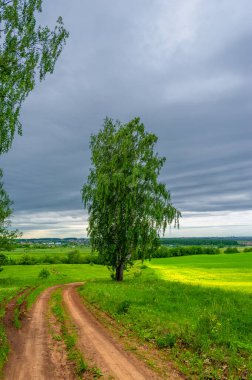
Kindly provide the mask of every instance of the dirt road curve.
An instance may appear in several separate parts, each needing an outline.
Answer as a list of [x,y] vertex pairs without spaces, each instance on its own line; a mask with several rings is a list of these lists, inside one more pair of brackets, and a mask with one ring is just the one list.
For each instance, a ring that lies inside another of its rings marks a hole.
[[[77,328],[78,332],[78,345],[84,356],[90,364],[101,369],[104,379],[138,380],[159,379],[159,377],[153,372],[142,362],[129,353],[124,351],[101,324],[96,320],[83,304],[76,290],[80,283],[63,285],[63,301],[74,324]],[[48,321],[47,317],[48,303],[52,292],[59,286],[55,286],[44,291],[38,298],[30,314],[29,321],[25,323],[22,329],[18,331],[9,331],[8,337],[11,345],[11,353],[5,369],[4,376],[4,380],[69,380],[73,378],[65,369],[63,365],[56,362],[53,359],[52,349],[49,343],[50,337],[48,329]],[[179,377],[167,374],[167,379],[178,379]]]
[[84,306],[75,290],[75,285],[67,286],[63,291],[63,299],[75,325],[78,327],[79,334],[79,346],[81,351],[85,353],[85,356],[91,360],[95,360],[96,364],[102,371],[104,378],[109,378],[111,376],[116,379],[131,380],[157,379],[159,378],[141,362],[131,355],[123,350],[113,339],[108,333],[103,326],[101,326]]

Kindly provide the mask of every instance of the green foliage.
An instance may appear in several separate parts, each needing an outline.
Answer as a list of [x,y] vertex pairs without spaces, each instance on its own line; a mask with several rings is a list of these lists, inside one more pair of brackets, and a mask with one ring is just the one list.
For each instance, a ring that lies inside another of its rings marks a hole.
[[25,254],[20,258],[19,263],[19,265],[34,265],[36,263],[36,259],[30,255],[26,254]]
[[8,261],[8,260],[7,256],[2,253],[0,253],[0,266],[5,265],[7,265]]
[[229,247],[225,249],[224,252],[225,253],[230,254],[235,253],[239,253],[239,250],[235,247]]
[[123,314],[128,313],[131,303],[131,302],[127,300],[124,300],[118,305],[117,309],[117,313],[119,314]]
[[123,280],[123,270],[132,265],[134,259],[150,257],[155,246],[157,246],[160,233],[165,231],[167,225],[173,222],[177,225],[180,214],[171,203],[170,194],[163,183],[158,183],[158,177],[165,161],[164,157],[160,157],[153,151],[158,138],[153,134],[146,132],[143,124],[136,118],[126,124],[122,124],[118,121],[114,123],[111,119],[106,118],[102,129],[96,135],[92,135],[90,143],[92,167],[87,181],[82,190],[82,199],[89,212],[89,226],[88,231],[93,249],[98,251],[103,257],[105,262],[116,274],[116,280]]
[[55,64],[60,54],[68,36],[68,32],[64,28],[63,22],[61,17],[58,18],[55,28],[51,30],[47,27],[37,26],[38,13],[42,12],[42,0],[0,0],[0,74],[1,78],[0,87],[0,154],[6,152],[10,149],[16,130],[22,135],[21,123],[19,119],[20,109],[25,99],[35,86],[37,71],[40,80],[44,79],[47,73],[53,73]]
[[[6,250],[10,250],[13,246],[14,241],[15,239],[18,235],[18,231],[16,230],[12,230],[10,229],[11,225],[9,218],[11,215],[13,210],[12,209],[12,203],[8,195],[3,186],[2,176],[3,176],[2,170],[0,168],[0,251]],[[0,266],[4,264],[4,263],[0,261]]]
[[45,279],[49,277],[50,275],[50,273],[47,269],[43,268],[39,273],[38,277],[42,279]]
[[156,339],[156,343],[159,348],[164,348],[173,347],[175,345],[176,341],[176,336],[173,334],[169,334],[171,333],[160,336]]
[[8,263],[8,259],[6,255],[5,257],[5,255],[0,253],[0,272],[4,271],[3,270],[2,265],[6,265]]
[[173,246],[171,245],[178,246],[188,246],[186,245],[193,246],[199,245],[202,246],[206,246],[210,245],[221,247],[230,246],[235,246],[239,245],[239,239],[233,240],[235,239],[229,238],[209,238],[205,237],[207,238],[161,238],[160,240],[162,245],[166,245]]
[[250,247],[245,248],[244,247],[243,252],[252,252],[252,246]]
[[171,247],[173,248],[167,247],[162,245],[155,250],[152,255],[153,258],[164,258],[180,256],[201,255],[205,254],[209,255],[213,255],[220,254],[220,250],[218,248],[212,247],[191,246],[181,247]]
[[7,259],[7,265],[29,265],[52,264],[94,264],[99,265],[103,264],[103,258],[96,253],[95,252],[91,253],[91,247],[80,247],[76,249],[69,251],[69,247],[43,247],[43,249],[40,247],[29,247],[28,250],[26,246],[22,249],[19,245],[18,248],[14,249],[10,252],[6,251],[3,252]]

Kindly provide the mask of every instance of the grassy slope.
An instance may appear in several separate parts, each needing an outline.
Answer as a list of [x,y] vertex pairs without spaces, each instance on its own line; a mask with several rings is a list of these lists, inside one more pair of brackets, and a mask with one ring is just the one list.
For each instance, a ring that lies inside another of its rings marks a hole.
[[[188,257],[153,260],[150,265],[154,268],[143,269],[139,277],[129,277],[123,284],[115,284],[108,280],[101,280],[88,283],[81,289],[81,293],[88,301],[97,305],[111,314],[121,323],[125,325],[142,339],[154,341],[160,347],[166,347],[170,356],[176,361],[181,369],[189,376],[205,379],[252,379],[252,322],[251,318],[252,304],[252,298],[250,293],[249,278],[244,285],[243,276],[250,272],[252,256],[236,255],[219,255],[221,256]],[[223,279],[223,290],[213,287],[188,284],[188,279],[193,279],[194,283],[213,284],[215,280],[209,281],[209,271],[218,278],[218,287]],[[165,275],[171,271],[179,276],[187,274],[186,283],[164,280]],[[242,292],[233,291],[232,288],[238,288],[237,281]],[[230,290],[225,290],[228,282]],[[231,276],[233,270],[234,276]]]
[[[47,280],[38,280],[38,272],[46,265],[26,266],[6,266],[0,276],[0,302],[5,296],[9,298],[25,286],[40,285],[29,297],[29,305],[33,302],[37,294],[44,288],[54,284],[95,279],[84,286],[80,292],[91,302],[112,314],[121,323],[127,326],[132,332],[144,340],[152,340],[160,347],[166,346],[170,356],[177,361],[179,366],[187,375],[198,378],[221,379],[249,379],[252,372],[251,356],[252,352],[252,323],[251,319],[252,299],[250,292],[251,282],[252,254],[247,254],[208,256],[195,256],[153,260],[148,264],[151,268],[137,271],[135,275],[129,273],[124,283],[118,284],[111,282],[107,269],[96,265],[56,265],[46,266],[51,272],[51,276]],[[2,339],[0,347],[0,366],[7,349],[6,343]],[[225,288],[229,287],[229,291],[205,286],[197,286],[198,282],[205,285],[217,285]],[[230,289],[240,289],[244,292],[235,292]],[[3,301],[0,310],[2,314],[5,301]],[[174,281],[178,279],[184,283]],[[193,282],[194,286],[187,283]],[[173,281],[167,281],[170,277]]]
[[150,264],[150,266],[158,271],[163,279],[182,282],[186,283],[197,284],[208,286],[217,286],[222,288],[250,292],[252,292],[252,252],[246,252],[248,253],[230,254],[222,254],[213,256],[209,255],[189,256],[179,257],[164,259],[153,259]]

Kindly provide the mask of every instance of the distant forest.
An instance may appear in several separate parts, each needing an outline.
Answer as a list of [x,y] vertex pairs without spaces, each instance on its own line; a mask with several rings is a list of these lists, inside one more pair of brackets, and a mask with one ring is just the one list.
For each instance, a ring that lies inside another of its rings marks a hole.
[[[160,244],[167,246],[215,246],[219,247],[230,246],[249,245],[250,242],[252,246],[252,237],[225,237],[217,238],[203,237],[201,238],[160,238]],[[89,238],[75,238],[57,238],[25,239],[18,239],[15,241],[19,244],[57,244],[66,245],[70,244],[83,245],[89,245]]]
[[219,247],[230,246],[247,245],[248,242],[252,242],[252,237],[237,237],[231,238],[227,237],[219,238],[214,238],[204,237],[202,238],[162,238],[160,239],[161,245],[178,246],[194,246],[198,245],[217,246]]

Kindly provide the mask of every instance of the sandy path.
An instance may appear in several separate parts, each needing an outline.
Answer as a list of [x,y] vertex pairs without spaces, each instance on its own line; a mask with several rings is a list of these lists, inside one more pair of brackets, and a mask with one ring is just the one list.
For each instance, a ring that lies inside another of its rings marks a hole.
[[160,379],[157,375],[148,369],[144,364],[129,353],[124,351],[114,339],[110,336],[108,332],[92,315],[85,307],[75,289],[76,285],[73,284],[63,289],[63,299],[65,304],[74,323],[78,327],[79,347],[83,353],[85,358],[92,362],[101,369],[104,378],[110,378],[126,380],[135,380]]
[[15,331],[16,330],[9,331],[8,337],[11,345],[11,353],[4,371],[4,379],[9,380],[31,380],[60,379],[60,377],[55,377],[54,369],[51,360],[47,345],[48,339],[48,330],[46,322],[46,315],[48,303],[51,293],[58,287],[56,286],[47,289],[39,296],[32,310],[29,323],[28,321],[21,330]]

